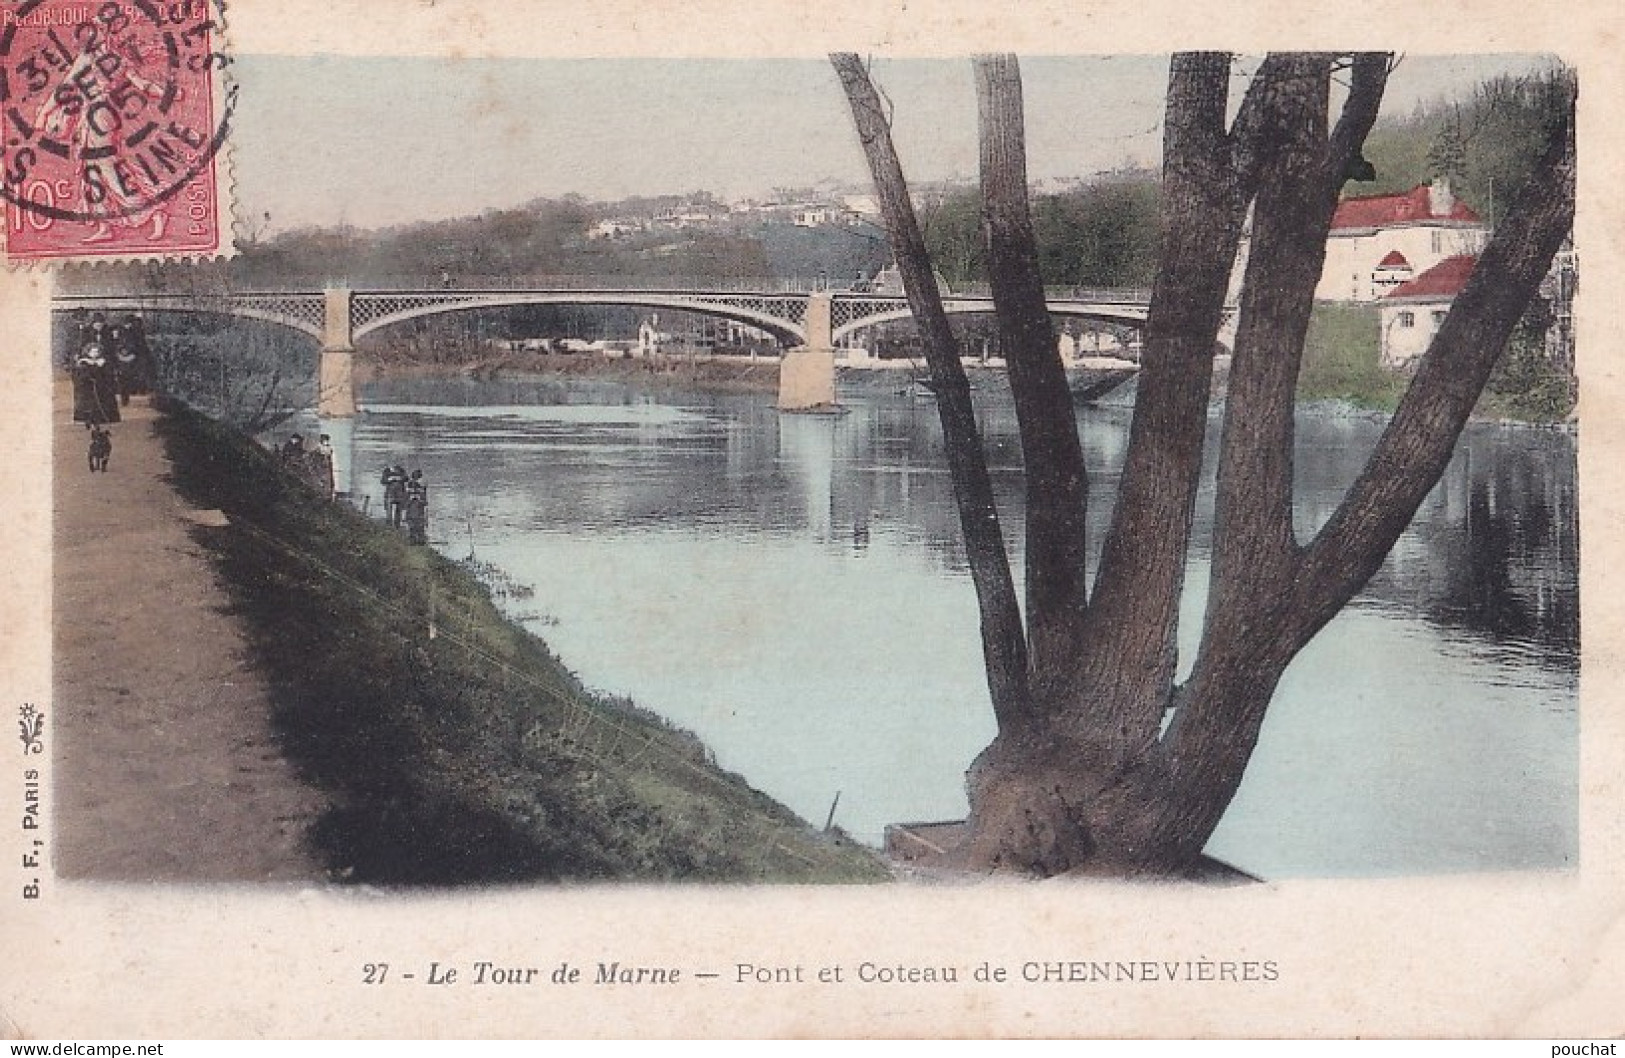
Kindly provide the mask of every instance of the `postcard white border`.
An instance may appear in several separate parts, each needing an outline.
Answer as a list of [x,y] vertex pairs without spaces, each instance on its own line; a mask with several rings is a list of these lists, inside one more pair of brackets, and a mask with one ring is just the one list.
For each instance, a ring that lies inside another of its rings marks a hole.
[[[1620,241],[1621,14],[1606,0],[1557,7],[1504,0],[1360,5],[1294,2],[1192,5],[1164,0],[1083,4],[867,3],[600,0],[592,5],[508,0],[235,0],[228,13],[238,53],[731,56],[816,55],[833,48],[899,55],[953,55],[996,48],[1031,53],[1163,52],[1177,48],[1370,47],[1419,52],[1555,51],[1581,71],[1579,356],[1581,377],[1582,861],[1576,874],[1293,883],[1219,891],[1090,883],[812,889],[571,887],[407,897],[298,888],[113,886],[50,881],[41,901],[21,901],[7,843],[0,838],[0,1035],[42,1038],[629,1036],[1596,1037],[1625,1033],[1625,798],[1625,706],[1621,706],[1621,501],[1616,469],[1625,445],[1621,384]],[[26,700],[50,710],[49,278],[33,271],[0,273],[0,428],[7,634],[0,638],[0,705],[8,718]],[[361,985],[361,964],[496,961],[548,967],[604,960],[682,966],[893,964],[1020,967],[1031,960],[1272,960],[1279,980],[1244,984],[740,985],[727,978],[660,989],[589,986],[496,990]],[[0,746],[0,819],[21,802],[10,738]]]

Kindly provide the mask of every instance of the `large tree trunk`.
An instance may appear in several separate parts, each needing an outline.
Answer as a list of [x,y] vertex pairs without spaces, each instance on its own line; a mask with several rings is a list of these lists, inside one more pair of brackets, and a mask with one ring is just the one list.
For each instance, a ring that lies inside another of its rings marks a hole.
[[[1230,420],[1258,420],[1263,405],[1280,406],[1282,395],[1260,392],[1229,411],[1224,461],[1237,464],[1228,481],[1221,470],[1221,501],[1232,507],[1216,528],[1214,578],[1202,650],[1161,747],[1170,787],[1152,842],[1168,856],[1194,856],[1217,825],[1240,783],[1262,726],[1270,694],[1289,661],[1370,580],[1441,475],[1493,366],[1574,220],[1574,169],[1571,104],[1512,212],[1504,219],[1442,326],[1375,450],[1338,510],[1310,544],[1300,548],[1290,537],[1290,420],[1278,424],[1264,437],[1253,436]],[[1364,95],[1381,96],[1380,73],[1358,66],[1345,120],[1370,125],[1372,117],[1350,117]],[[1337,135],[1318,188],[1309,176],[1309,197],[1338,179],[1357,146],[1340,155]],[[1303,341],[1269,354],[1290,359],[1294,383]],[[1315,280],[1300,276],[1301,300],[1311,299]],[[1281,479],[1261,488],[1253,470]],[[1262,320],[1288,323],[1284,308]],[[1267,379],[1277,369],[1256,367]]]
[[[1190,874],[1241,781],[1278,681],[1295,655],[1370,578],[1438,479],[1496,359],[1573,221],[1573,95],[1518,206],[1502,223],[1431,347],[1368,464],[1331,520],[1307,546],[1296,540],[1292,512],[1293,396],[1336,197],[1377,115],[1389,56],[1363,53],[1348,64],[1349,89],[1335,128],[1328,129],[1329,86],[1342,61],[1327,54],[1271,55],[1261,64],[1228,132],[1225,128],[1228,55],[1175,56],[1170,73],[1164,153],[1165,235],[1145,336],[1144,361],[1122,481],[1092,592],[1086,600],[1082,518],[1088,493],[1071,403],[1044,312],[1025,190],[1019,84],[1012,59],[977,60],[982,119],[984,211],[997,310],[1018,410],[1028,479],[1028,664],[1017,709],[994,699],[1001,730],[968,773],[969,837],[953,858],[967,867],[1029,873]],[[1200,651],[1186,683],[1175,684],[1177,618],[1202,462],[1212,363],[1230,272],[1249,205],[1254,217],[1219,463],[1211,580]],[[888,139],[879,152],[860,112],[852,65],[839,59],[904,275],[930,275]],[[979,442],[962,430],[949,439],[957,487],[964,462],[981,461]],[[961,501],[967,539],[987,524]]]
[[[1148,856],[1141,836],[1157,803],[1157,735],[1173,684],[1178,607],[1201,464],[1214,349],[1266,117],[1276,102],[1261,86],[1274,86],[1283,63],[1272,60],[1243,104],[1234,140],[1224,125],[1231,62],[1225,54],[1178,55],[1171,66],[1165,139],[1163,249],[1145,332],[1141,377],[1125,467],[1095,589],[1073,643],[1052,653],[1050,668],[1031,676],[1045,709],[1020,730],[1004,730],[970,769],[971,838],[964,855],[969,865],[1047,875],[1082,869],[1132,870]],[[1029,489],[1030,525],[1046,523],[1045,510],[1067,506],[1067,497]],[[1029,467],[1036,453],[1023,443]]]

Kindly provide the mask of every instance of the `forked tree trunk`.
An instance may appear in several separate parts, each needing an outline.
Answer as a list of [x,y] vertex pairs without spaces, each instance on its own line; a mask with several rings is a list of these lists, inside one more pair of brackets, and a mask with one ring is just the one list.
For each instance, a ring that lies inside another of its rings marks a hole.
[[[984,209],[994,293],[1021,429],[1028,482],[1027,654],[1009,648],[1009,624],[987,621],[990,597],[1007,620],[1014,598],[1002,547],[988,547],[992,495],[968,505],[986,468],[974,431],[950,427],[951,386],[943,404],[944,429],[979,596],[999,733],[968,773],[969,837],[953,858],[967,867],[1038,874],[1189,874],[1240,783],[1277,683],[1292,658],[1371,577],[1440,475],[1499,352],[1573,221],[1572,99],[1516,209],[1504,220],[1431,347],[1368,465],[1328,524],[1306,545],[1297,541],[1292,520],[1292,400],[1332,213],[1381,101],[1389,57],[1363,53],[1349,64],[1349,89],[1335,129],[1327,129],[1328,90],[1338,61],[1332,55],[1272,55],[1260,66],[1229,130],[1224,125],[1229,56],[1193,53],[1174,57],[1169,83],[1164,155],[1165,233],[1145,336],[1144,360],[1124,471],[1099,571],[1087,599],[1082,535],[1087,486],[1071,403],[1044,311],[1026,197],[1018,74],[1012,57],[979,59]],[[1211,365],[1243,219],[1251,204],[1254,222],[1220,456],[1211,586],[1200,651],[1188,681],[1175,685],[1177,617],[1202,458]],[[836,56],[911,299],[930,341],[940,308],[918,234],[889,135],[876,135],[877,97],[856,57]],[[991,658],[1009,665],[1024,655],[1024,672],[1002,669],[1003,687],[1020,689],[1001,700]]]

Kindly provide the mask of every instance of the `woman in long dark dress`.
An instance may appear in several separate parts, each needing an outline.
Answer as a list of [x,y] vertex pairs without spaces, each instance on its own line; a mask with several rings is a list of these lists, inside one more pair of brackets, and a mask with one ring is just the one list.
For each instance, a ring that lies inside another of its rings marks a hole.
[[119,422],[121,418],[118,403],[117,371],[105,354],[101,344],[93,342],[84,347],[73,368],[74,420],[90,426]]

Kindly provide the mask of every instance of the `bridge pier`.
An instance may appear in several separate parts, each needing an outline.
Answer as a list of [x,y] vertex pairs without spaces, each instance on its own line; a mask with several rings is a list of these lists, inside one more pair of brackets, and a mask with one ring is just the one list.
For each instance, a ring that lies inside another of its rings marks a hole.
[[324,418],[353,418],[357,412],[353,380],[353,349],[351,319],[352,290],[345,288],[329,288],[324,292],[325,306],[323,339],[318,376],[318,415]]
[[835,351],[833,342],[832,299],[828,291],[808,295],[804,320],[806,345],[788,351],[781,360],[777,408],[782,411],[801,411],[834,406],[836,402],[835,373]]

